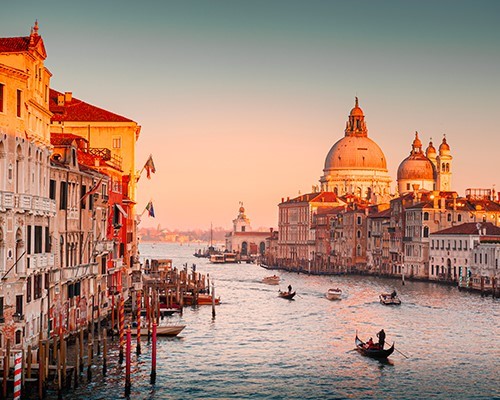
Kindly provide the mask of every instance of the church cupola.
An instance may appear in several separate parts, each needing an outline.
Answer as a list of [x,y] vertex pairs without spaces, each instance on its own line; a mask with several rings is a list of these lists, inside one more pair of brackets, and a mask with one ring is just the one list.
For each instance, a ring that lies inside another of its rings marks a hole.
[[422,143],[419,138],[418,136],[418,132],[415,132],[415,138],[412,144],[412,154],[415,154],[422,153]]
[[351,110],[347,124],[346,122],[345,136],[367,137],[367,130],[363,112],[358,103],[358,97],[355,97],[355,107]]
[[450,151],[450,147],[447,142],[445,135],[439,148],[439,153],[436,158],[437,171],[438,175],[437,184],[437,189],[441,191],[451,191],[452,160],[453,158]]

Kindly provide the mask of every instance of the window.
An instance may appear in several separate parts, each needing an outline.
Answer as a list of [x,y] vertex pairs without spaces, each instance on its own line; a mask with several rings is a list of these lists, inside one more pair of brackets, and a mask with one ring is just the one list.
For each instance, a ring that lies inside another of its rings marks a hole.
[[0,297],[0,322],[3,322],[4,316],[4,297]]
[[[82,185],[81,188],[80,198],[82,199],[81,202],[81,208],[84,209],[86,208],[86,198],[84,198],[85,195],[87,191],[87,189],[86,185]],[[92,197],[92,195],[88,196],[91,197]]]
[[423,217],[424,221],[428,221],[429,219],[429,213],[427,212],[424,213],[424,219]]
[[4,112],[4,89],[5,85],[4,84],[0,84],[0,112]]
[[18,89],[17,92],[17,102],[16,113],[17,117],[21,117],[21,98],[22,100],[21,92],[22,94],[21,90]]
[[429,227],[425,226],[424,229],[423,236],[425,237],[429,237]]
[[461,222],[462,220],[462,215],[459,214],[457,217],[458,222]]
[[16,330],[15,335],[15,342],[16,344],[20,344],[21,342],[21,330]]
[[45,253],[50,253],[51,249],[51,244],[49,227],[45,227]]
[[43,231],[42,226],[35,226],[35,235],[34,248],[34,252],[35,254],[42,253],[42,237]]
[[121,148],[121,137],[113,137],[112,142],[112,146],[114,149],[118,149]]
[[49,198],[53,200],[57,199],[56,198],[56,181],[51,179],[50,181],[49,192]]
[[408,190],[410,190],[410,183],[407,183],[406,188]]
[[432,240],[431,243],[431,249],[434,249],[434,240]]
[[359,229],[357,232],[357,238],[361,238],[361,232]]
[[28,303],[31,301],[32,293],[31,276],[27,278],[26,286],[26,290],[27,302]]
[[447,221],[450,222],[451,220],[451,216],[450,212],[447,216]]
[[18,316],[22,316],[23,314],[23,295],[16,295],[16,313]]
[[362,221],[361,217],[359,215],[357,218],[357,224],[360,225],[361,225]]
[[67,208],[67,193],[68,195],[67,188],[67,182],[60,181],[60,207],[58,207],[62,210]]
[[31,247],[31,233],[32,229],[31,225],[28,225],[27,228],[27,235],[26,246],[26,250],[27,254],[31,254],[32,251]]

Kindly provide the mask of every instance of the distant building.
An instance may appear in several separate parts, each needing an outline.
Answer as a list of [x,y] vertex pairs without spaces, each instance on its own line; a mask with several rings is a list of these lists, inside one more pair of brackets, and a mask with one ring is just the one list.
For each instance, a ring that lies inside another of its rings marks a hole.
[[490,290],[494,287],[498,288],[498,279],[500,275],[499,265],[500,253],[500,227],[496,226],[491,223],[477,223],[472,222],[458,225],[430,234],[430,245],[429,256],[430,262],[428,275],[430,280],[452,282],[456,283],[461,287],[479,290]]
[[233,221],[233,227],[232,231],[226,234],[225,243],[226,249],[227,251],[237,253],[241,259],[252,259],[265,254],[266,250],[266,239],[272,234],[269,232],[265,232],[253,231],[250,224],[250,220],[245,214],[245,209],[242,202],[240,204],[238,215]]

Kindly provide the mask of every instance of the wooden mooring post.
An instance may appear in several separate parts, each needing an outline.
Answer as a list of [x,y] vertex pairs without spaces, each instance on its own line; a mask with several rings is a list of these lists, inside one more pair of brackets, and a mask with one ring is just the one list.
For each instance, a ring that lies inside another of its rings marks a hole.
[[152,353],[151,358],[152,356],[151,373],[151,384],[155,384],[156,380],[156,368],[157,342],[157,326],[156,322],[157,321],[153,322],[152,345]]
[[107,372],[107,343],[106,330],[107,329],[103,328],[103,355],[102,353],[103,361],[103,376],[106,376]]
[[130,326],[128,326],[126,334],[126,372],[125,391],[125,395],[127,398],[130,394],[131,390],[131,330]]

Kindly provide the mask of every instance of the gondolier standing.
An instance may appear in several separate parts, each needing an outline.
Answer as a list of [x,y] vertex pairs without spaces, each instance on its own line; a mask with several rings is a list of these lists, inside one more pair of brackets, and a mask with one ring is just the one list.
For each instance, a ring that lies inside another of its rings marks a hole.
[[288,285],[288,293],[291,293],[292,291],[292,286],[290,285]]
[[377,333],[377,337],[379,338],[379,348],[382,349],[384,348],[385,340],[385,335],[386,337],[384,330],[382,329],[381,331]]

